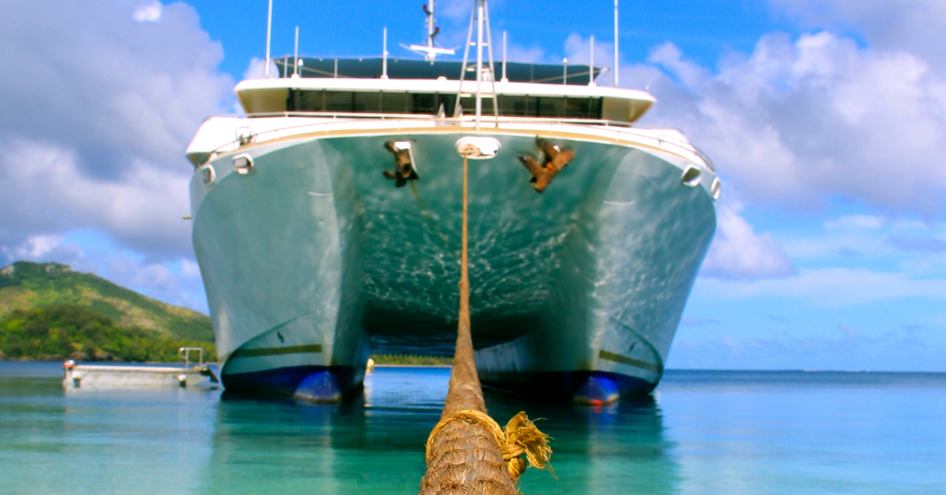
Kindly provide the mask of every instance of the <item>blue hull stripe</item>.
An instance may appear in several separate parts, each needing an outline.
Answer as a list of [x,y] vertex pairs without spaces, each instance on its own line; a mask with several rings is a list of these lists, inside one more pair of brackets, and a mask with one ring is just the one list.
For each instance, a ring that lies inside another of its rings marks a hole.
[[329,373],[334,380],[341,394],[346,394],[358,388],[361,384],[360,377],[356,378],[355,367],[345,366],[326,367],[322,366],[298,366],[273,369],[258,372],[227,374],[222,375],[223,384],[229,393],[237,393],[260,394],[282,396],[291,396],[295,395],[300,385],[314,374]]

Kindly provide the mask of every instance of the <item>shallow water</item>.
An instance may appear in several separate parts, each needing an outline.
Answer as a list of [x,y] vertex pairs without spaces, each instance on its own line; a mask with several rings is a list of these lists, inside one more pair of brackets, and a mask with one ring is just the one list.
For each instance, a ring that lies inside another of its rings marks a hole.
[[[444,368],[379,368],[367,379],[364,397],[345,406],[311,405],[285,401],[235,399],[214,391],[181,390],[101,391],[83,390],[62,392],[58,363],[0,363],[0,494],[116,493],[289,493],[346,494],[415,493],[424,470],[423,444],[440,411],[449,371]],[[529,470],[520,484],[525,494],[558,493],[728,493],[946,493],[946,374],[668,371],[653,400],[597,408],[518,403],[514,397],[492,394],[487,397],[491,414],[502,422],[522,407],[533,417],[547,418],[539,426],[553,437],[555,475]]]

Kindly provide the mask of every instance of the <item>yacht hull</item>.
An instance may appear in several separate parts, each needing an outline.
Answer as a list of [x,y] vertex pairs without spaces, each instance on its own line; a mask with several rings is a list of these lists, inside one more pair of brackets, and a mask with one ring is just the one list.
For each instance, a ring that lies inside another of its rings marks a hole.
[[[519,157],[528,153],[541,160],[534,129],[489,132],[451,128],[308,136],[248,147],[212,159],[213,177],[199,168],[191,184],[194,245],[207,293],[225,385],[231,391],[266,392],[317,400],[335,400],[360,387],[368,353],[450,354],[454,340],[458,299],[461,160],[454,147],[459,138],[472,135],[493,137],[502,144],[496,157],[470,164],[470,258],[472,321],[477,363],[484,385],[595,403],[634,393],[647,393],[657,384],[692,283],[715,229],[714,201],[710,192],[714,175],[704,168],[698,180],[682,183],[688,160],[655,148],[545,130],[542,138],[575,151],[575,157],[542,194],[534,191]],[[394,158],[384,144],[392,140],[409,142],[419,179],[398,187],[382,173],[394,170]],[[248,157],[254,166],[238,174],[233,164]]]

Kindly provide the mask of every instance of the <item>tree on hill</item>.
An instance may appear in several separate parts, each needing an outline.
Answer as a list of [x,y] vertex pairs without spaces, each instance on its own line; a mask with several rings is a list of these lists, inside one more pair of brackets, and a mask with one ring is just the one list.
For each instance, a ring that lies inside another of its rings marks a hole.
[[118,285],[93,274],[77,272],[65,265],[54,263],[36,263],[19,261],[0,269],[0,318],[4,318],[14,311],[53,305],[73,305],[86,307],[109,319],[122,328],[136,328],[178,339],[211,342],[214,336],[208,316],[188,309],[167,304]]
[[105,361],[115,360],[128,361],[177,361],[177,348],[183,346],[203,347],[209,355],[214,355],[213,345],[206,342],[198,342],[173,338],[135,327],[122,328],[110,318],[79,305],[54,304],[25,310],[15,310],[0,320],[0,357],[19,359],[70,359]]

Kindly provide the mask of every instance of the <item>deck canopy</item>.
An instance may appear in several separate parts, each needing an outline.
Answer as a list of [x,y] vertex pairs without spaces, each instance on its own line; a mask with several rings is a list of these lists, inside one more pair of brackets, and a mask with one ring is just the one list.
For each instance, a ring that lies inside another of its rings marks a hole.
[[[302,58],[297,75],[292,72],[292,59],[284,58],[276,61],[281,77],[243,80],[234,88],[244,110],[249,116],[263,117],[285,114],[364,116],[421,114],[455,116],[455,107],[460,107],[463,116],[475,114],[475,92],[478,88],[474,71],[468,70],[461,84],[460,78],[462,62],[452,61],[433,62],[405,59],[389,59],[385,78],[381,58],[354,59]],[[483,112],[492,112],[494,98],[501,117],[601,120],[620,123],[632,123],[642,116],[656,100],[644,91],[595,85],[588,76],[600,74],[600,70],[587,65],[551,65],[520,63],[509,63],[506,68],[506,80],[502,79],[502,63],[495,65],[496,81],[482,84]]]
[[[537,64],[514,62],[507,62],[505,66],[506,76],[510,82],[561,84],[578,85],[587,85],[589,81],[589,71],[594,69],[594,77],[598,76],[602,70],[585,65]],[[383,60],[379,58],[370,58],[348,59],[300,57],[299,76],[307,78],[380,78],[383,72]],[[430,62],[422,60],[387,58],[387,77],[391,79],[437,79],[441,77],[451,80],[459,80],[463,61],[440,61]],[[287,57],[275,60],[281,78],[293,75],[293,58]],[[503,75],[503,62],[494,63],[495,77],[498,81]],[[468,72],[465,79],[475,79],[475,70]]]

